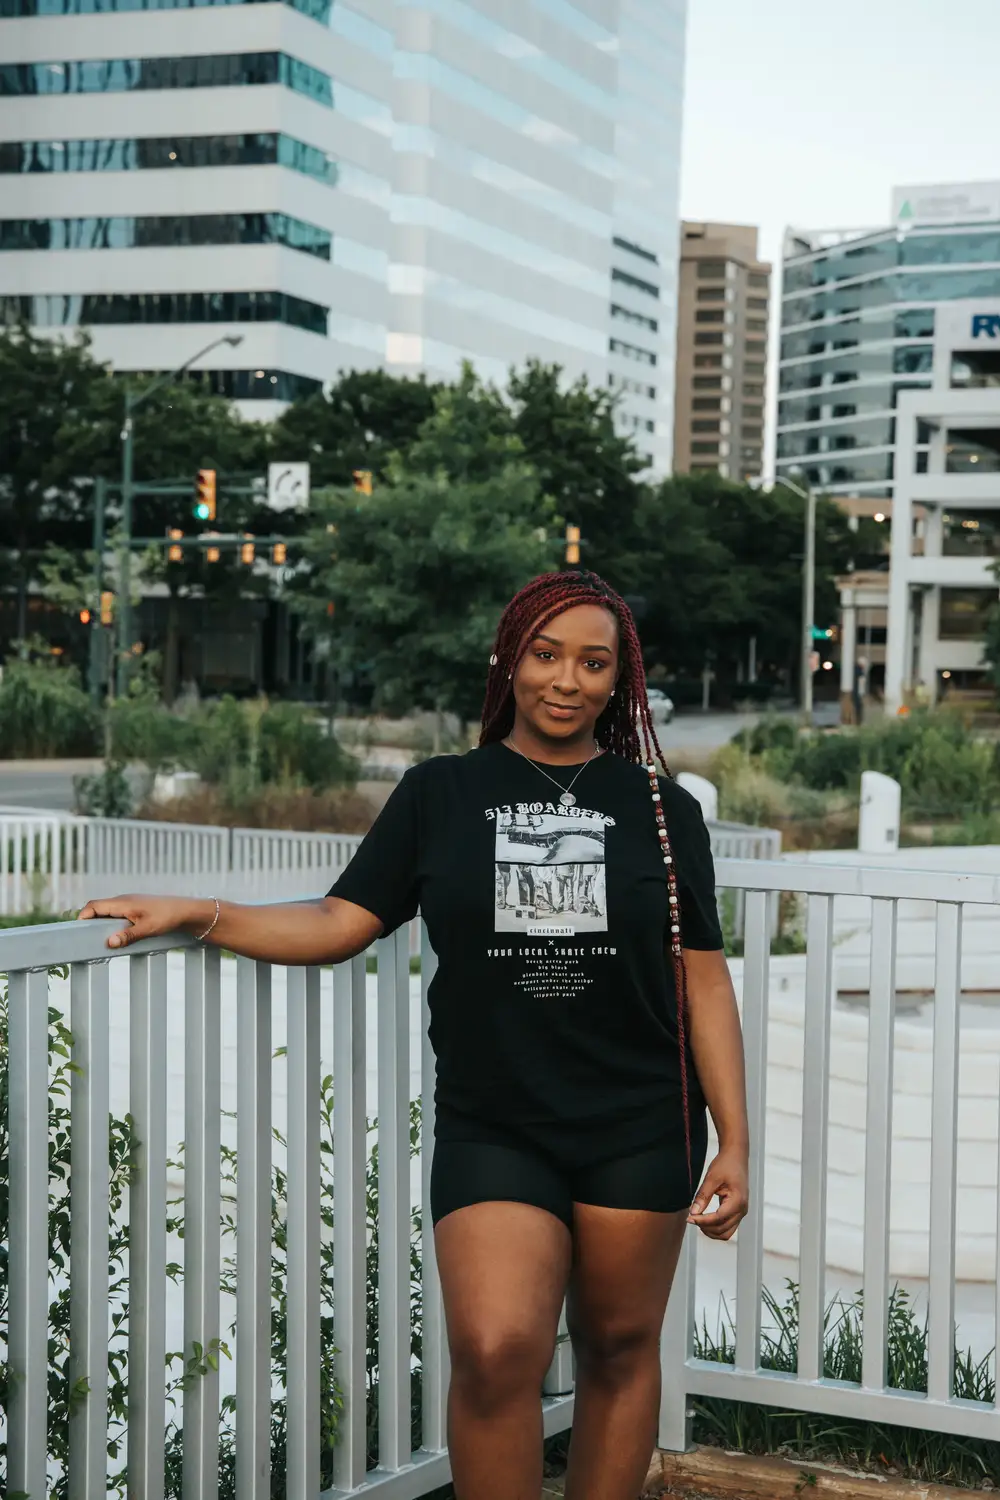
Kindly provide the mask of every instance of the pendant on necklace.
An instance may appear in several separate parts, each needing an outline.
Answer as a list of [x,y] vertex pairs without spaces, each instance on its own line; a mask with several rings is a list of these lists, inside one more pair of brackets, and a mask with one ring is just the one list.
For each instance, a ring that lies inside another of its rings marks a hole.
[[568,808],[576,805],[576,797],[569,791],[564,791],[558,800],[561,805]]

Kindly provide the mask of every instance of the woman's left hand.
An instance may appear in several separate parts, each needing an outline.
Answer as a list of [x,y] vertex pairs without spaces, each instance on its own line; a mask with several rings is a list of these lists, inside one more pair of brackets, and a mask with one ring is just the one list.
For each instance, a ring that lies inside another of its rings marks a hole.
[[[745,1150],[722,1149],[710,1164],[692,1204],[687,1223],[697,1225],[710,1239],[725,1240],[731,1238],[748,1209],[748,1162]],[[708,1212],[709,1204],[716,1195],[720,1201],[714,1211]]]

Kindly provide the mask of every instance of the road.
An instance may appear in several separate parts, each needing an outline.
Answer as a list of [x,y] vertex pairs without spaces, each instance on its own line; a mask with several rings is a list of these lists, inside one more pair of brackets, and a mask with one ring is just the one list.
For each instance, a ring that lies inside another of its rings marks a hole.
[[37,761],[0,761],[0,807],[9,806],[37,808],[52,811],[72,811],[74,806],[73,782],[75,777],[92,774],[101,769],[102,762],[98,760],[41,760]]

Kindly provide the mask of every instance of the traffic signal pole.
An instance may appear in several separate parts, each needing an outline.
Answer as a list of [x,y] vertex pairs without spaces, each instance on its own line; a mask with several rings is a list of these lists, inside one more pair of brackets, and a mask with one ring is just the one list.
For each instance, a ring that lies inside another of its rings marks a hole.
[[810,486],[806,496],[805,521],[805,539],[802,588],[803,602],[802,612],[801,673],[801,699],[803,712],[808,723],[812,724],[813,708],[813,677],[812,662],[815,607],[816,495]]
[[103,561],[105,542],[105,519],[107,484],[105,479],[100,477],[95,480],[92,548],[95,556],[94,601],[89,635],[88,678],[89,692],[92,704],[96,707],[100,705],[104,642],[103,635],[96,621],[99,617],[99,603],[103,585]]

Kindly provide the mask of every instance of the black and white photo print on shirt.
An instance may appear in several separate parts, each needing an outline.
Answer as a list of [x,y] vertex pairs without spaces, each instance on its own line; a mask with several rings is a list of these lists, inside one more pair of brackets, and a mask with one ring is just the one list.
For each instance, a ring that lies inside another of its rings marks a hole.
[[496,931],[541,936],[572,936],[580,932],[607,932],[605,844],[607,817],[578,807],[567,813],[556,809],[552,803],[531,803],[497,810],[495,850],[495,903]]

